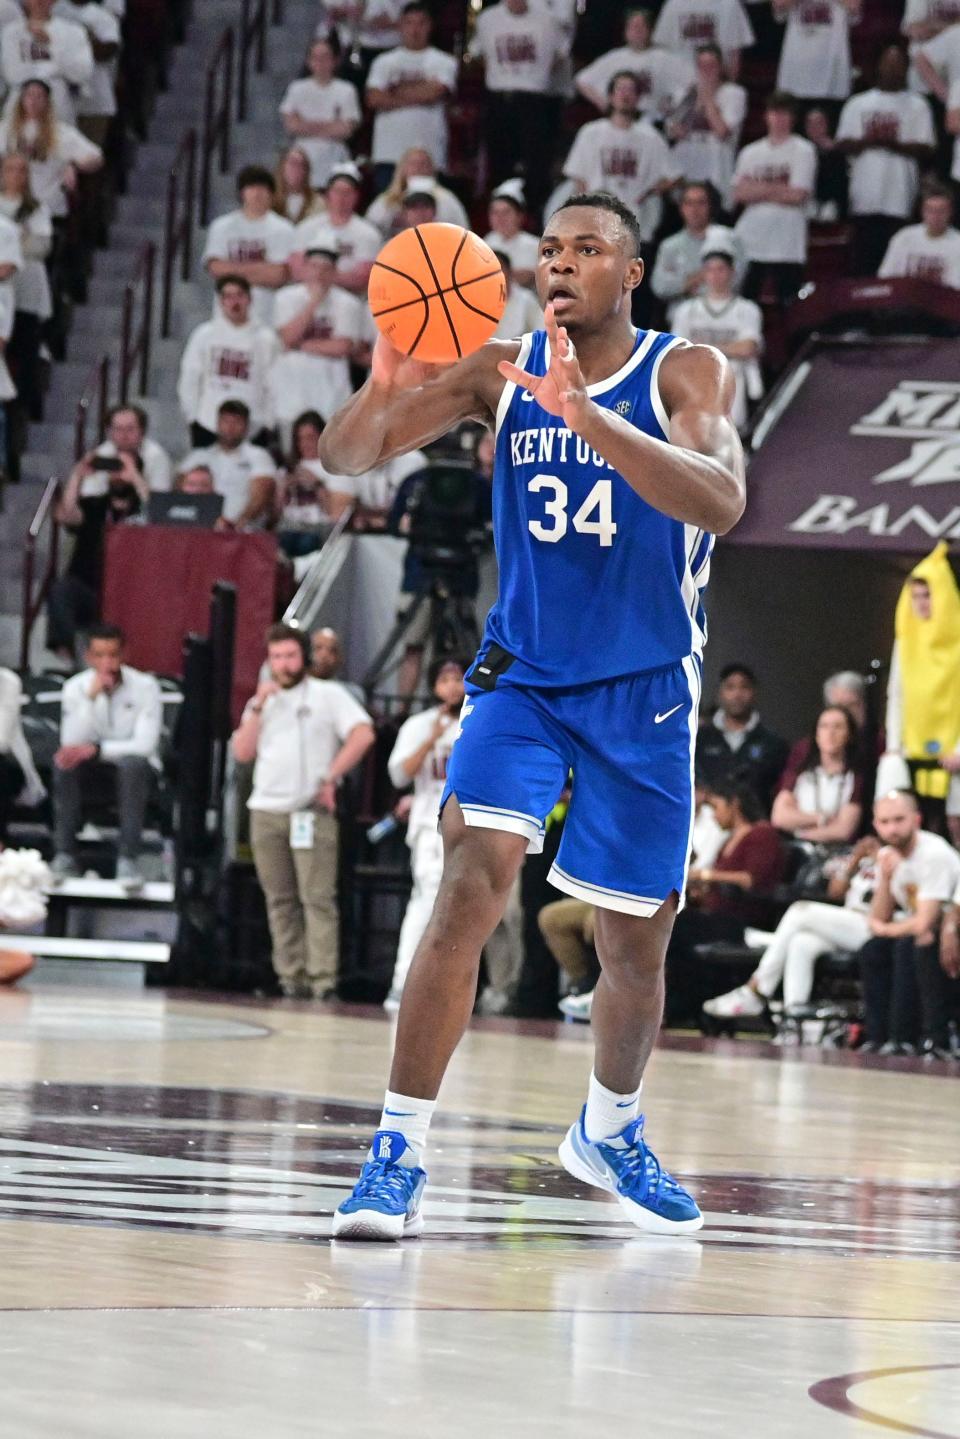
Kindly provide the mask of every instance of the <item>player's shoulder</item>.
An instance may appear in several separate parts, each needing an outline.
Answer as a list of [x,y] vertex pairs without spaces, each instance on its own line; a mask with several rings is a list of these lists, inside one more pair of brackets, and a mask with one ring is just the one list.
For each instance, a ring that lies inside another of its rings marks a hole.
[[677,405],[701,399],[708,406],[729,387],[730,363],[719,349],[711,345],[687,340],[680,337],[673,337],[674,341],[664,354],[659,370],[658,383],[661,394],[669,412]]

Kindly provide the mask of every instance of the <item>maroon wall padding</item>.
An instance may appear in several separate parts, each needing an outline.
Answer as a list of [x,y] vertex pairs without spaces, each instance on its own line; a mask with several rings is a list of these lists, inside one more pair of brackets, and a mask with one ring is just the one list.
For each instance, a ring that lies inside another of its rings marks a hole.
[[727,544],[918,554],[929,552],[938,540],[960,541],[960,339],[888,340],[818,347],[796,394],[748,465],[746,515],[723,542]]
[[237,586],[237,622],[232,710],[235,724],[245,701],[256,688],[258,672],[264,656],[264,634],[274,617],[277,571],[277,543],[272,535],[219,533],[189,527],[120,525],[111,528],[107,535],[102,607],[103,619],[122,626],[127,636],[126,658],[133,667],[164,675],[181,676],[183,640],[189,631],[208,634],[211,588],[217,580],[229,581]]

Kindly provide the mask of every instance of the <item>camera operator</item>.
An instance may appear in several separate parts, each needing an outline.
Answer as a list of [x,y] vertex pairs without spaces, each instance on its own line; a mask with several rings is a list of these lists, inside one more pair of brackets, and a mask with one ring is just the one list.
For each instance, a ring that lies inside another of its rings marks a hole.
[[[478,556],[488,546],[492,515],[492,483],[484,468],[485,452],[490,446],[491,438],[483,432],[476,443],[473,470],[455,463],[430,465],[408,476],[397,489],[387,526],[389,532],[409,538],[401,586],[400,620],[420,598],[443,594],[453,600],[463,630],[476,632],[475,601],[479,588]],[[424,652],[432,636],[433,605],[425,600],[404,637],[406,645],[397,680],[397,696],[404,702],[414,694],[419,682]]]
[[146,416],[137,408],[126,406],[111,411],[107,441],[85,455],[72,469],[55,513],[57,521],[71,531],[76,539],[66,573],[52,586],[48,608],[48,647],[72,667],[76,658],[77,631],[98,620],[106,529],[110,524],[132,519],[145,509],[151,488],[170,489],[170,461],[164,450],[145,436]]

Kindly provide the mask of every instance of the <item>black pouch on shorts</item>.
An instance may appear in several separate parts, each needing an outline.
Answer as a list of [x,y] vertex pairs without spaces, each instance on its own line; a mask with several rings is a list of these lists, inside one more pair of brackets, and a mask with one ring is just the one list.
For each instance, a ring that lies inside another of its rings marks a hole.
[[478,688],[487,691],[495,689],[498,680],[515,662],[515,657],[495,643],[490,645],[487,651],[477,659],[465,678]]

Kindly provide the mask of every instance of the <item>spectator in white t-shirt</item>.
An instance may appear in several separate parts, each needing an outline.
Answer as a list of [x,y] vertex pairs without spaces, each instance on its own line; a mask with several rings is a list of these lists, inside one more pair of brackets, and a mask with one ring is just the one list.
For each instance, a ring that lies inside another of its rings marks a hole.
[[15,367],[20,402],[28,417],[38,421],[43,419],[43,379],[40,358],[42,327],[53,315],[52,294],[46,262],[53,244],[52,218],[47,207],[35,199],[30,190],[29,162],[24,155],[11,154],[3,156],[0,183],[0,215],[18,228],[23,264],[13,278],[15,309],[13,332],[10,339],[9,356]]
[[911,217],[916,202],[921,167],[932,160],[936,138],[929,101],[906,89],[907,58],[898,46],[888,46],[882,53],[878,63],[875,87],[848,100],[842,110],[836,136],[837,148],[851,157],[849,204],[855,227],[857,273],[875,274],[892,235]]
[[[335,23],[341,52],[353,54],[359,48],[361,70],[366,74],[376,57],[401,43],[399,22],[407,0],[323,0],[322,8],[329,20]],[[329,25],[321,21],[316,29],[318,38],[328,38],[332,32]]]
[[641,117],[653,121],[662,119],[694,84],[694,73],[690,55],[651,45],[650,11],[637,9],[628,12],[624,24],[624,44],[606,52],[576,73],[575,83],[579,93],[603,114],[609,107],[609,84],[615,74],[629,72],[637,79]]
[[407,185],[415,180],[430,180],[436,200],[438,221],[469,228],[469,220],[464,206],[454,193],[438,181],[436,174],[436,167],[428,151],[415,145],[405,152],[396,163],[390,185],[370,204],[364,218],[378,229],[382,238],[389,238],[402,227],[402,200]]
[[688,181],[709,181],[717,191],[724,209],[731,207],[731,189],[740,132],[747,111],[747,93],[744,88],[725,79],[720,48],[712,44],[701,47],[696,53],[696,83],[687,100],[666,123],[666,134],[672,145],[672,152],[677,171]]
[[[317,411],[311,409],[303,412],[293,420],[290,452],[278,481],[276,502],[278,539],[282,549],[291,559],[309,554],[320,548],[332,527],[352,503],[352,487],[326,470],[319,458],[319,441],[325,423]],[[332,674],[318,676],[331,679]]]
[[253,319],[266,323],[271,319],[274,292],[289,281],[288,262],[294,239],[293,225],[273,210],[276,188],[271,172],[258,164],[243,167],[237,178],[237,191],[241,207],[217,218],[210,224],[203,256],[205,267],[215,281],[226,275],[243,277],[251,287]]
[[279,352],[279,343],[273,330],[252,320],[250,284],[243,276],[227,274],[217,279],[218,311],[215,319],[200,324],[190,335],[182,356],[177,390],[182,412],[189,425],[193,446],[210,444],[214,438],[220,406],[225,399],[241,400],[251,415],[255,437],[272,430],[274,418],[269,372]]
[[909,39],[910,62],[909,83],[911,89],[924,93],[928,88],[918,71],[916,65],[917,52],[946,29],[960,23],[960,0],[906,0],[900,32]]
[[505,182],[493,192],[488,209],[488,220],[491,227],[485,242],[498,253],[507,255],[511,263],[514,284],[529,287],[533,285],[538,260],[539,240],[522,226],[526,216],[526,205],[523,185],[518,179]]
[[278,291],[273,320],[282,349],[271,370],[274,411],[286,440],[294,418],[307,409],[315,409],[326,421],[351,395],[350,362],[365,334],[365,311],[361,302],[335,283],[338,252],[332,239],[325,246],[321,238],[306,250],[302,270],[303,282]]
[[280,105],[280,112],[286,133],[297,140],[310,159],[312,184],[320,188],[325,187],[332,167],[350,157],[346,142],[354,134],[362,118],[360,102],[356,89],[349,81],[336,77],[337,56],[329,40],[314,40],[307,55],[308,76],[291,82]]
[[934,38],[913,50],[914,67],[921,89],[925,89],[942,102],[946,103],[950,88],[960,77],[960,21],[940,29]]
[[83,131],[98,145],[104,145],[111,118],[117,113],[115,83],[121,40],[120,19],[107,5],[90,0],[55,0],[54,16],[82,26],[87,32],[94,60],[93,73],[79,93],[76,109]]
[[877,856],[877,879],[868,922],[873,936],[859,953],[865,1012],[865,1050],[888,1054],[914,1054],[919,1049],[927,1058],[948,1059],[948,1017],[944,990],[945,976],[940,964],[938,934],[942,913],[952,900],[960,877],[960,856],[943,838],[922,829],[918,805],[913,793],[896,791],[878,797],[874,807],[874,826],[883,844]]
[[0,34],[0,72],[7,88],[13,92],[31,80],[42,80],[49,86],[56,114],[59,119],[72,124],[76,116],[76,95],[91,80],[94,69],[93,54],[86,29],[70,20],[53,17],[54,0],[23,0],[23,18],[7,23]]
[[772,286],[781,304],[793,298],[801,285],[807,253],[807,207],[815,188],[816,154],[813,144],[793,132],[797,106],[792,96],[776,91],[767,101],[765,113],[767,137],[744,147],[737,159],[734,176],[734,199],[744,208],[735,228],[750,261],[743,292],[750,298],[757,298],[765,282]]
[[431,21],[429,10],[421,2],[405,5],[400,21],[401,45],[376,57],[368,75],[365,102],[374,115],[372,150],[375,189],[378,193],[389,184],[396,163],[406,150],[416,145],[427,149],[438,170],[442,172],[447,164],[448,129],[447,106],[457,84],[457,63],[454,57],[430,45]]
[[742,243],[730,227],[711,222],[717,203],[715,190],[708,183],[695,182],[683,185],[679,205],[683,226],[681,230],[663,240],[658,249],[650,284],[652,291],[668,308],[668,319],[679,301],[701,292],[704,284],[703,256],[710,251],[722,250],[734,259],[734,287],[739,291],[748,266]]
[[861,18],[861,0],[772,0],[775,18],[787,22],[777,76],[777,87],[803,100],[842,101],[849,96],[852,83],[849,29]]
[[516,283],[513,278],[512,265],[508,255],[494,248],[494,252],[504,272],[507,288],[507,300],[502,316],[491,338],[499,340],[512,339],[543,328],[544,318],[538,300],[531,290]]
[[49,85],[45,80],[35,79],[26,83],[0,122],[0,151],[24,155],[29,162],[31,188],[36,199],[47,206],[54,219],[66,217],[68,207],[67,195],[76,188],[78,173],[93,173],[102,167],[104,160],[102,151],[82,135],[76,127],[59,119],[55,114]]
[[530,0],[502,0],[479,13],[469,53],[485,67],[485,142],[491,181],[495,185],[522,172],[531,209],[539,211],[549,189],[557,129],[554,119],[555,106],[550,92],[553,67],[566,48],[562,27],[549,11]]
[[605,191],[615,195],[637,214],[643,240],[648,241],[653,238],[662,217],[662,196],[679,178],[678,168],[663,137],[648,123],[637,118],[639,99],[636,81],[632,74],[625,72],[614,77],[610,86],[610,111],[608,117],[584,125],[578,132],[564,166],[563,174],[573,181],[575,193]]
[[758,360],[762,351],[763,322],[760,308],[753,302],[736,294],[732,256],[721,250],[707,252],[702,259],[703,291],[677,305],[670,325],[674,333],[694,343],[714,346],[730,360],[736,386],[732,417],[738,428],[742,428],[748,419],[748,399],[757,401],[763,392]]
[[458,732],[458,715],[464,700],[465,661],[442,656],[432,660],[428,680],[435,705],[407,719],[401,727],[388,762],[390,781],[397,791],[413,787],[412,801],[401,801],[401,812],[407,815],[407,843],[410,849],[413,887],[402,922],[391,986],[385,1003],[389,1008],[399,1003],[412,959],[433,911],[443,867],[443,844],[439,832],[438,821],[450,754]]
[[706,44],[715,44],[722,50],[727,73],[733,80],[738,77],[742,50],[754,44],[755,36],[746,12],[739,0],[666,0],[659,14],[653,34],[654,43],[679,53],[686,53],[692,58],[696,50]]
[[383,243],[382,236],[375,226],[357,214],[362,182],[359,170],[352,162],[343,162],[332,169],[324,195],[325,214],[304,221],[297,226],[294,239],[295,265],[299,266],[301,257],[310,247],[334,248],[337,254],[336,285],[356,295],[365,296],[372,264]]
[[240,400],[226,400],[220,405],[212,444],[190,450],[178,467],[179,476],[183,476],[198,468],[207,468],[213,476],[213,490],[224,497],[223,512],[217,528],[239,530],[262,527],[270,522],[274,514],[276,467],[268,451],[249,441],[250,415],[248,407]]
[[[106,494],[110,476],[119,473],[143,492],[144,500],[150,493],[167,491],[171,489],[172,465],[166,449],[148,435],[148,415],[139,405],[116,405],[107,415],[107,438],[85,456],[76,468],[82,472],[83,478],[79,493],[84,498]],[[99,468],[97,462],[104,459],[111,462],[107,468]],[[121,462],[124,468],[122,472],[116,462]]]
[[952,226],[953,206],[952,195],[945,185],[929,185],[926,190],[921,205],[922,223],[904,227],[892,237],[878,272],[880,278],[909,277],[960,290],[960,232]]

